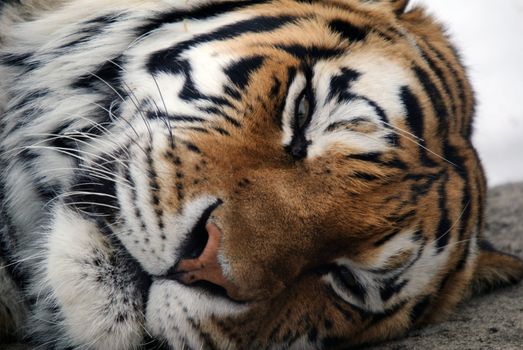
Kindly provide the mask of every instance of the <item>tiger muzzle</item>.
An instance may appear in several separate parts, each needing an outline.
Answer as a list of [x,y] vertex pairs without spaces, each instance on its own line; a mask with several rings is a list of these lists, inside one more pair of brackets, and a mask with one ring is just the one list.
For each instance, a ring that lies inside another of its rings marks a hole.
[[210,222],[205,225],[209,237],[202,253],[197,258],[191,259],[182,259],[177,265],[174,276],[177,281],[186,285],[192,285],[202,281],[211,283],[224,289],[228,297],[234,300],[241,301],[246,301],[240,296],[238,287],[235,284],[225,277],[222,267],[219,262],[218,256],[222,234],[219,228],[214,223]]

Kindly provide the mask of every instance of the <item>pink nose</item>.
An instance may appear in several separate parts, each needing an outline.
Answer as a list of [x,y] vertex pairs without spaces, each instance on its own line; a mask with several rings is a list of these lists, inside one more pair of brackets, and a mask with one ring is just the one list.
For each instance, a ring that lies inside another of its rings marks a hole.
[[224,276],[222,268],[218,260],[218,254],[221,236],[221,232],[215,224],[211,223],[207,223],[206,228],[208,235],[208,241],[203,251],[199,257],[195,259],[185,259],[180,261],[176,268],[177,280],[184,284],[189,285],[199,281],[207,281],[224,288],[230,298],[237,300],[241,300],[238,291],[238,287],[231,282]]

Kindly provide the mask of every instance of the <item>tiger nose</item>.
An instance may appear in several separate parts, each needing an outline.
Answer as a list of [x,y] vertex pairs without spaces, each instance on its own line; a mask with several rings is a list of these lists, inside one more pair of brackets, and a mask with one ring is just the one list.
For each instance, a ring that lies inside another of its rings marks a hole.
[[237,286],[224,276],[223,269],[219,262],[218,254],[222,234],[219,228],[214,223],[210,222],[205,225],[208,235],[207,243],[199,257],[192,259],[184,259],[179,262],[175,270],[177,280],[186,285],[190,285],[200,281],[206,281],[223,288],[231,299],[238,300],[242,300],[239,295]]

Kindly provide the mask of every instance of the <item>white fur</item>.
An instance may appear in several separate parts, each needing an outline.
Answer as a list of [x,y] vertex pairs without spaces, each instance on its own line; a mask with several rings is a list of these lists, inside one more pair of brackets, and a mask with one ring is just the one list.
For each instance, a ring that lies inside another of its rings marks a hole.
[[[139,303],[131,285],[111,285],[98,283],[96,279],[114,269],[117,274],[119,269],[111,266],[111,256],[117,254],[104,236],[100,233],[95,225],[87,221],[78,215],[66,209],[60,208],[56,210],[48,243],[47,271],[46,276],[47,281],[53,288],[53,294],[60,306],[65,320],[64,325],[68,330],[69,335],[76,341],[96,349],[133,349],[139,345],[143,335],[143,316],[134,310],[131,303]],[[124,322],[118,322],[118,316],[125,313],[127,317]],[[101,265],[92,265],[93,259],[99,259]]]

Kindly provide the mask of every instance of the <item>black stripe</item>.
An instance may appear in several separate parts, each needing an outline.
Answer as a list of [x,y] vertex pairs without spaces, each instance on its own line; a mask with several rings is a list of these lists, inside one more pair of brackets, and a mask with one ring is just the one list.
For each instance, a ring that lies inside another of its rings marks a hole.
[[[196,87],[192,78],[192,68],[188,60],[179,60],[170,62],[168,68],[172,74],[182,74],[185,78],[185,82],[179,94],[179,98],[187,101],[200,100],[206,100],[211,102],[217,106],[221,106],[234,107],[226,98],[215,96],[208,96],[201,93]],[[153,65],[167,63],[165,62],[157,61],[157,59],[162,60],[162,57],[154,55],[150,57],[149,63]],[[159,72],[163,70],[160,69]]]
[[[451,91],[450,87],[443,71],[440,67],[441,63],[440,61],[436,61],[426,52],[420,47],[419,48],[422,56],[427,63],[429,67],[437,77],[441,84],[448,100],[449,101],[453,101],[453,95]],[[452,108],[455,114],[456,112],[456,105],[451,102]],[[447,112],[451,112],[450,111],[446,106]]]
[[244,89],[249,82],[251,75],[255,72],[260,69],[264,62],[264,56],[251,56],[253,57],[244,58],[232,64],[225,68],[224,72],[229,78],[233,85],[239,89]]
[[332,77],[330,82],[329,89],[328,99],[330,100],[338,96],[338,102],[342,99],[347,99],[348,96],[346,96],[351,85],[355,81],[361,76],[361,73],[351,69],[347,68],[342,68],[341,73]]
[[229,96],[238,101],[240,101],[242,98],[242,94],[236,89],[230,86],[227,86],[224,88],[224,92]]
[[204,118],[194,116],[175,114],[168,114],[162,111],[150,111],[146,113],[147,118],[150,119],[154,120],[156,119],[161,120],[165,120],[183,122],[193,122],[202,123],[206,121],[206,119]]
[[[458,166],[452,168],[461,178],[464,186],[461,206],[463,211],[460,219],[461,223],[459,233],[459,240],[465,239],[464,238],[468,228],[472,210],[473,205],[470,184],[468,177],[468,173],[465,168],[466,163],[466,159],[460,155],[457,148],[453,146],[447,141],[444,145],[444,155],[446,159]],[[471,144],[469,148],[473,148]]]
[[259,16],[254,18],[234,23],[220,28],[212,32],[198,35],[191,39],[179,43],[169,48],[157,52],[151,55],[146,65],[149,72],[152,74],[163,72],[176,74],[180,73],[180,69],[176,66],[180,59],[182,53],[192,47],[213,41],[230,40],[240,35],[250,33],[263,33],[272,31],[285,25],[295,19],[295,17],[289,16],[279,16],[275,17],[263,16]]
[[399,229],[398,229],[389,233],[377,241],[376,241],[372,244],[376,247],[382,246],[384,244],[389,241],[400,233],[403,231]]
[[[369,104],[374,110],[381,121],[385,123],[389,124],[389,119],[387,115],[383,109],[374,101],[367,97],[355,94],[347,90],[347,91],[340,94],[337,99],[339,103],[345,102],[349,102],[358,100],[362,100]],[[397,145],[397,135],[394,133],[390,133],[387,137],[390,144],[394,146]],[[331,92],[333,91],[331,88]],[[329,96],[330,99],[330,93]],[[332,85],[332,80],[331,83]]]
[[275,75],[273,75],[272,78],[273,82],[269,93],[269,97],[272,99],[274,99],[278,97],[279,96],[282,84],[279,78]]
[[328,24],[331,31],[339,34],[343,38],[351,42],[356,42],[365,40],[369,31],[368,27],[358,27],[351,23],[339,19],[332,21]]
[[[13,280],[20,288],[24,288],[28,285],[30,277],[28,273],[22,270],[21,264],[16,262],[19,260],[15,255],[17,245],[14,225],[11,223],[10,218],[4,207],[6,201],[5,197],[7,193],[4,181],[0,179],[0,257],[3,261],[4,265],[0,267],[4,269]],[[2,165],[1,169],[5,169],[5,165],[2,161]]]
[[22,68],[27,72],[39,68],[40,64],[34,57],[32,53],[9,53],[7,54],[0,54],[0,64],[4,65],[17,67]]
[[362,100],[368,103],[376,112],[381,121],[388,123],[389,119],[383,109],[375,102],[367,97],[363,96],[357,95],[349,91],[352,83],[360,77],[361,73],[348,68],[342,68],[340,74],[332,76],[329,86],[329,94],[326,103],[331,100],[337,97],[338,102],[348,102],[356,100]]
[[284,51],[300,59],[311,58],[315,60],[325,59],[334,57],[342,55],[346,53],[346,51],[341,49],[330,48],[315,46],[305,46],[297,44],[292,45],[276,45],[275,47]]
[[343,317],[346,321],[350,322],[354,321],[354,315],[352,314],[350,309],[348,305],[339,303],[338,300],[340,298],[336,293],[332,291],[331,294],[334,295],[334,299],[332,304],[336,309]]
[[147,226],[144,219],[142,212],[139,206],[137,205],[138,201],[138,197],[136,185],[132,176],[130,172],[130,165],[128,160],[126,160],[125,163],[123,175],[126,181],[129,185],[131,194],[131,206],[134,210],[134,214],[136,218],[140,222],[140,227],[133,228],[133,229],[139,238],[140,232],[137,230],[141,229],[147,232]]
[[478,169],[476,169],[476,177],[472,180],[476,185],[476,194],[477,196],[476,201],[478,208],[477,232],[481,232],[484,226],[485,216],[485,195],[484,190],[486,186],[486,181],[484,173],[480,165],[480,161],[476,150],[472,147],[472,151],[474,154],[474,158],[478,165]]
[[446,105],[440,92],[429,77],[429,74],[419,67],[417,66],[413,69],[419,81],[422,85],[425,91],[430,99],[433,106],[438,124],[438,133],[442,136],[446,135],[448,130],[448,122],[447,117],[448,117]]
[[436,233],[436,245],[438,254],[442,252],[450,239],[452,227],[452,223],[449,217],[449,211],[446,205],[447,199],[446,185],[449,177],[446,172],[442,177],[440,185],[438,189],[438,195],[439,199],[438,204],[438,208],[441,215]]
[[411,91],[407,86],[402,86],[400,95],[402,102],[406,109],[407,113],[406,117],[406,121],[410,128],[413,134],[422,139],[424,135],[424,116],[419,102],[417,98]]
[[471,240],[467,240],[463,242],[467,245],[466,246],[461,257],[456,266],[455,269],[456,272],[460,272],[465,268],[466,264],[469,259],[471,251]]
[[349,338],[342,337],[330,336],[331,337],[326,337],[321,340],[321,349],[328,349],[339,348],[344,344],[346,344],[350,342]]
[[184,143],[188,150],[194,153],[201,154],[202,154],[202,152],[197,146],[190,142],[184,142]]
[[155,168],[153,155],[152,154],[152,146],[150,146],[146,149],[147,157],[147,167],[148,165],[147,173],[149,181],[149,186],[151,193],[151,203],[155,209],[155,213],[157,217],[158,226],[162,233],[162,239],[165,239],[165,235],[163,232],[164,223],[163,214],[163,210],[160,205],[160,187],[158,174]]
[[61,45],[55,49],[58,50],[68,49],[70,50],[81,44],[84,44],[91,40],[95,40],[95,37],[100,35],[104,33],[105,29],[101,24],[97,24],[89,28],[85,28],[73,34],[78,37],[71,41]]
[[[26,108],[33,102],[40,99],[47,97],[52,93],[51,90],[45,89],[38,89],[34,90],[26,90],[22,97],[19,101],[14,104],[10,105],[8,102],[7,109],[5,112],[6,115],[12,113],[16,112],[21,109]],[[27,112],[23,114],[28,114]]]
[[47,203],[58,196],[62,191],[62,187],[58,184],[51,184],[48,179],[43,178],[39,178],[34,180],[35,191],[44,203]]
[[347,155],[346,154],[346,158],[349,159],[358,160],[371,163],[374,163],[385,167],[399,169],[403,170],[407,170],[408,168],[407,164],[398,158],[394,158],[390,160],[384,160],[380,159],[383,153],[374,152],[370,153],[355,154]]
[[[107,130],[103,129],[112,125],[112,121],[104,120],[96,123],[94,119],[97,115],[93,115],[92,124],[78,130],[72,127],[75,121],[69,121],[58,126],[50,133],[55,136],[49,136],[49,145],[58,149],[63,149],[68,152],[74,154],[69,157],[76,161],[75,155],[78,156],[80,155],[78,151],[80,147],[79,144],[84,144],[91,140],[93,136],[97,136],[104,135]],[[110,118],[106,113],[100,113],[101,118]],[[65,156],[67,154],[61,153]]]
[[346,158],[351,159],[380,164],[382,164],[382,162],[380,159],[382,153],[374,152],[370,152],[372,153],[353,154],[347,155]]
[[123,61],[122,57],[117,57],[110,61],[106,61],[102,64],[92,73],[88,73],[77,78],[71,85],[72,88],[77,89],[83,89],[99,91],[108,91],[113,94],[112,90],[109,86],[113,87],[120,95],[125,97],[128,94],[120,87],[120,82],[122,75],[122,71],[120,67],[123,65]]
[[[141,350],[171,350],[171,348],[166,340],[161,340],[157,338],[151,338],[147,331],[146,333],[145,331],[146,335],[142,341],[143,346],[142,344]],[[175,330],[179,332],[179,328]],[[172,327],[175,328],[177,327]]]
[[175,10],[159,15],[154,18],[148,20],[147,23],[137,28],[137,36],[141,36],[159,28],[167,24],[180,22],[184,20],[203,20],[218,16],[226,13],[239,10],[247,7],[270,2],[269,0],[251,0],[249,1],[242,0],[238,1],[234,1],[208,4],[193,9],[185,10]]
[[386,216],[386,220],[390,222],[394,222],[396,225],[400,226],[405,225],[405,221],[406,222],[410,219],[415,217],[417,213],[416,210],[411,210],[401,215],[397,214]]
[[355,171],[349,176],[352,178],[354,178],[367,181],[374,181],[379,179],[381,178],[373,174],[360,172],[361,171]]
[[351,271],[345,267],[339,265],[335,265],[331,270],[331,276],[337,283],[342,285],[350,294],[362,301],[364,301],[367,294],[365,287]]
[[399,312],[404,308],[407,302],[405,301],[404,301],[389,309],[379,313],[372,313],[372,320],[370,324],[366,327],[369,327],[378,323],[385,319],[391,318],[392,317]]
[[[95,174],[89,174],[89,169],[85,173],[79,174],[75,177],[73,184],[71,187],[72,191],[84,192],[82,193],[74,193],[64,198],[64,203],[74,208],[79,209],[82,213],[90,215],[96,218],[101,216],[110,221],[115,219],[117,210],[110,207],[120,207],[116,197],[116,186],[113,180],[98,176]],[[111,164],[104,164],[102,171],[110,171]],[[97,193],[109,194],[112,197],[96,195]]]
[[426,144],[424,140],[422,140],[424,136],[424,115],[419,100],[406,85],[401,88],[400,97],[406,109],[406,121],[413,134],[422,139],[416,141],[420,144],[419,151],[420,160],[424,166],[433,167],[437,164],[428,156],[426,149]]
[[408,170],[408,165],[404,162],[398,158],[392,158],[394,159],[383,162],[383,166],[384,165],[390,168],[394,168],[402,170]]
[[214,107],[210,107],[198,108],[203,112],[209,113],[223,118],[226,122],[233,126],[237,128],[241,128],[241,123],[237,120],[229,115],[221,109],[219,107],[213,106]]
[[413,325],[417,323],[422,317],[425,313],[430,305],[431,300],[431,296],[424,296],[415,304],[411,310],[410,315],[411,324]]
[[[450,72],[457,86],[458,92],[458,97],[462,104],[461,109],[461,117],[464,123],[467,121],[467,107],[465,93],[465,81],[461,77],[461,73],[466,77],[466,73],[462,71],[460,72],[444,57],[443,53],[427,42],[425,40],[424,43],[432,53],[434,53],[437,57],[447,68]],[[462,67],[459,56],[455,49],[451,45],[449,48],[452,52],[460,67]],[[466,127],[462,127],[465,132],[465,136],[470,136],[471,125]]]
[[210,133],[210,130],[202,127],[188,126],[182,126],[180,127],[176,127],[177,130],[192,131],[194,131],[200,133],[206,134]]
[[380,289],[380,296],[383,302],[387,302],[389,300],[395,295],[401,292],[402,289],[407,285],[409,281],[404,279],[401,283],[397,283],[397,278],[393,278],[386,281],[384,281],[384,285]]

